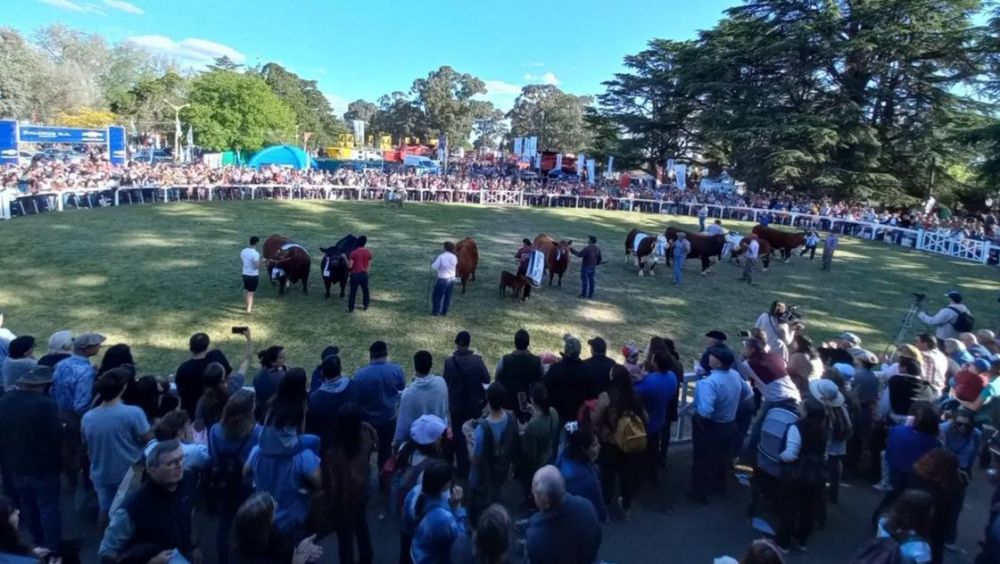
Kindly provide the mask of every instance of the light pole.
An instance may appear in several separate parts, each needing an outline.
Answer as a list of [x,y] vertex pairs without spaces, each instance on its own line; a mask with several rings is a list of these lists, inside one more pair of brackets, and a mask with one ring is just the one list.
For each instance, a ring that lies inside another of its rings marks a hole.
[[165,104],[175,111],[175,116],[174,156],[175,161],[180,159],[180,146],[181,126],[179,118],[179,112],[185,108],[190,106],[190,104],[185,104],[178,106],[173,104],[166,100],[162,100]]

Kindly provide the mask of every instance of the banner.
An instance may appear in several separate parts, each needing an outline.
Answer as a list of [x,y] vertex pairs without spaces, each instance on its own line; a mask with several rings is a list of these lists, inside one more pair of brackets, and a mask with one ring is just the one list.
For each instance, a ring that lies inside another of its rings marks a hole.
[[583,172],[585,164],[585,155],[582,153],[578,153],[576,159],[576,173],[578,177],[582,177]]
[[559,152],[556,156],[555,170],[562,172],[563,160],[563,154]]
[[[109,160],[112,165],[124,165],[127,157],[126,152],[126,132],[124,127],[118,126],[112,126],[108,128],[108,142]],[[192,144],[190,141],[191,131],[189,126],[189,141],[188,150],[190,153]]]
[[594,185],[596,180],[595,175],[595,164],[596,164],[594,159],[588,159],[586,164],[587,168],[587,177],[588,184]]
[[353,120],[352,124],[355,140],[355,145],[358,147],[363,147],[365,139],[365,122],[362,120]]
[[26,125],[19,127],[19,142],[51,143],[98,143],[103,144],[107,143],[107,129],[88,129],[64,127]]
[[614,158],[613,156],[609,156],[606,174],[610,176],[613,172],[613,164]]
[[523,138],[518,137],[514,139],[513,148],[513,152],[516,157],[520,158],[522,154],[523,142]]
[[676,183],[679,190],[686,190],[686,165],[678,164],[674,166],[676,176]]
[[0,120],[0,164],[9,164],[14,165],[18,164],[18,140],[17,136],[18,130],[18,125],[16,121],[12,120]]

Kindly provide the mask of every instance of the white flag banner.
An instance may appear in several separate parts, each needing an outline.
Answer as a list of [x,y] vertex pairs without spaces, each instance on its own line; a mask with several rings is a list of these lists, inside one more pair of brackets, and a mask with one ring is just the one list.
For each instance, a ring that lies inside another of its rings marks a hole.
[[578,177],[582,175],[584,169],[585,163],[585,155],[582,153],[578,153],[576,160],[576,172]]
[[360,147],[364,147],[365,135],[365,122],[362,120],[353,120],[352,124],[353,126],[353,131],[355,138],[355,142],[356,146]]
[[924,214],[930,214],[934,207],[936,203],[936,199],[934,196],[930,196],[925,205],[924,210]]
[[530,147],[527,153],[530,158],[534,159],[537,152],[537,137],[532,137],[528,139],[530,139],[529,146]]
[[613,156],[609,156],[607,170],[607,174],[609,175],[613,173],[613,166],[614,158]]
[[513,152],[517,157],[521,157],[522,153],[523,139],[519,137],[514,139]]
[[676,182],[678,189],[682,190],[686,190],[686,165],[680,164],[676,164],[674,168],[676,176]]
[[595,168],[596,164],[594,159],[588,159],[586,164],[587,168],[588,184],[594,185],[596,180],[595,175]]
[[558,153],[556,156],[555,170],[562,172],[562,169],[563,157],[562,153]]

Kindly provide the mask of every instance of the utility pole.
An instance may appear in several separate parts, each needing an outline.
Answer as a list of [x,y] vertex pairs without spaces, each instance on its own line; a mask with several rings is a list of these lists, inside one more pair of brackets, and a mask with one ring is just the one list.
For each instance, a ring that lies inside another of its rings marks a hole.
[[166,100],[162,100],[165,104],[175,111],[175,116],[174,154],[173,156],[175,161],[179,160],[180,156],[180,148],[181,126],[179,118],[179,112],[185,108],[190,106],[190,104],[185,104],[178,106],[173,104]]

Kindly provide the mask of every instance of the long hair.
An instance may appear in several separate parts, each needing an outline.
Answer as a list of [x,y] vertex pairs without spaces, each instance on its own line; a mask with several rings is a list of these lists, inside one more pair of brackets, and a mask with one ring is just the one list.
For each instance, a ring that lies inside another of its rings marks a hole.
[[281,379],[276,393],[272,400],[267,419],[268,424],[276,428],[299,427],[304,420],[306,407],[308,399],[307,378],[305,371],[300,368],[293,368]]
[[241,389],[234,393],[228,400],[222,411],[221,424],[223,435],[228,441],[240,440],[247,436],[253,429],[255,425],[254,413],[255,403],[255,395],[252,391]]
[[931,534],[932,518],[934,506],[934,498],[926,491],[909,489],[904,491],[894,504],[888,514],[883,527],[890,536],[901,541],[910,535],[910,531],[916,532],[920,536],[926,539]]
[[151,424],[156,419],[159,413],[159,400],[160,390],[158,382],[155,376],[150,375],[146,375],[137,379],[133,387],[134,391],[129,398],[123,397],[123,402],[141,408],[145,414],[147,419]]
[[668,358],[671,362],[671,370],[675,375],[680,383],[683,378],[684,372],[684,368],[678,352],[676,349],[676,344],[671,338],[663,337],[662,339],[665,345]]
[[129,365],[133,367],[133,374],[135,363],[128,344],[115,344],[107,349],[103,357],[99,368],[96,374],[100,375],[112,369],[125,365]]
[[610,371],[610,376],[611,380],[608,392],[610,407],[614,409],[619,413],[627,411],[631,411],[637,415],[641,414],[643,410],[642,405],[639,401],[635,393],[630,372],[623,366],[619,364],[615,364]]
[[270,542],[270,536],[276,508],[276,503],[272,496],[264,491],[252,495],[239,507],[233,521],[232,539],[234,550],[239,554],[246,556],[257,556],[262,554]]
[[661,352],[669,354],[667,346],[663,338],[656,336],[650,338],[649,345],[646,350],[646,354],[643,363],[643,368],[645,372],[655,372],[657,369],[654,362],[654,358],[656,354]]
[[285,349],[281,346],[272,346],[262,351],[258,352],[258,358],[262,366],[269,369],[273,367],[273,365],[277,360],[280,354]]
[[799,333],[795,335],[793,341],[797,352],[804,354],[808,359],[814,359],[818,357],[818,354],[811,339],[803,334]]
[[346,459],[353,459],[361,450],[361,439],[362,419],[360,411],[352,405],[346,407],[340,411],[334,423],[332,433],[333,444],[343,452]]
[[509,561],[509,555],[513,538],[513,529],[511,519],[506,509],[501,504],[493,504],[483,511],[479,518],[474,537],[475,555],[477,564],[502,564]]
[[827,438],[828,424],[827,412],[825,406],[821,403],[811,398],[803,402],[803,414],[798,423],[804,452],[808,446],[818,447],[819,444],[825,444]]
[[914,474],[939,488],[945,493],[952,494],[958,491],[960,487],[959,461],[956,455],[944,448],[937,448],[928,452],[913,465]]
[[207,365],[203,374],[203,382],[205,386],[201,400],[201,409],[203,410],[206,427],[218,421],[228,398],[225,369],[221,363],[213,362]]
[[12,554],[27,555],[31,554],[31,548],[22,541],[17,529],[11,526],[10,522],[10,517],[17,509],[11,499],[0,495],[0,552]]

